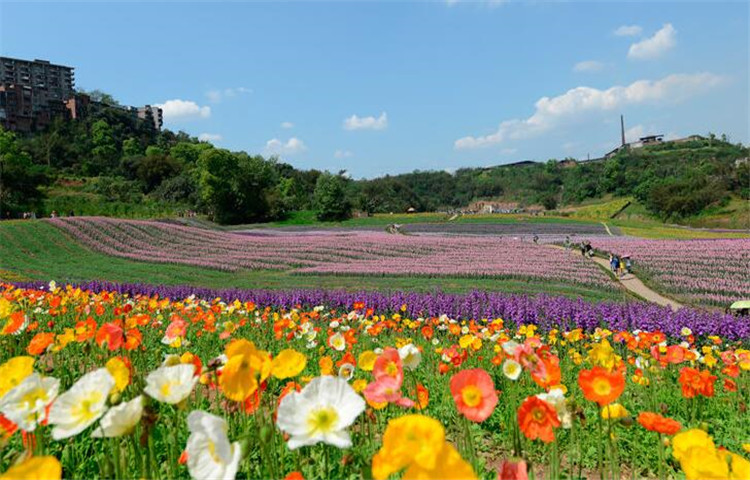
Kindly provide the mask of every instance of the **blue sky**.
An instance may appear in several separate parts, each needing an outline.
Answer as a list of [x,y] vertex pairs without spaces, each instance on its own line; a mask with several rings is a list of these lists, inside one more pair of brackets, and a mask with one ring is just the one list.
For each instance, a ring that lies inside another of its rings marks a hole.
[[748,143],[748,3],[668,2],[664,3],[463,1],[423,2],[93,2],[0,2],[0,53],[7,56],[44,59],[76,67],[77,87],[107,91],[127,105],[164,104],[166,127],[211,139],[217,146],[267,155],[277,154],[296,167],[349,171],[356,178],[411,171],[494,165],[529,159],[598,157],[619,143],[619,114],[623,112],[630,139],[643,134],[664,134],[674,137],[711,132],[726,133],[732,141]]

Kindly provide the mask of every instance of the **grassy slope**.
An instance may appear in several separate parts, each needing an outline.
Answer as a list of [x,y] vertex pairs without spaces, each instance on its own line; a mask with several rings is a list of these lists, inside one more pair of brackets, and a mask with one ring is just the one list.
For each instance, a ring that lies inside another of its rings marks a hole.
[[219,288],[226,287],[251,288],[322,288],[359,290],[363,289],[428,291],[438,288],[445,291],[458,292],[476,289],[525,293],[546,293],[576,296],[592,301],[626,299],[626,292],[605,292],[594,289],[563,284],[530,282],[515,280],[489,279],[389,277],[343,276],[298,276],[282,272],[256,271],[224,272],[179,265],[152,264],[107,256],[84,248],[52,225],[38,221],[12,221],[0,223],[0,278],[11,281],[41,280],[46,281],[53,279],[59,282],[71,281],[102,280],[117,282],[137,282],[168,285],[187,284]]

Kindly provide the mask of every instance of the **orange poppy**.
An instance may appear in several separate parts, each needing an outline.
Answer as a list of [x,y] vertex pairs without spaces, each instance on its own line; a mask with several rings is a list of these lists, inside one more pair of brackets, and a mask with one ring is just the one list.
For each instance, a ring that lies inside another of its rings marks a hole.
[[531,396],[526,398],[518,410],[518,420],[519,426],[524,435],[531,440],[539,439],[546,443],[554,442],[554,428],[559,427],[561,423],[555,409],[551,405],[535,396]]
[[27,348],[27,352],[31,355],[38,355],[44,353],[50,345],[54,343],[55,339],[55,334],[50,332],[46,333],[39,333],[34,336],[31,340]]
[[648,430],[668,435],[674,435],[682,429],[682,425],[677,421],[652,412],[641,412],[638,417],[637,420],[642,426]]
[[625,379],[622,371],[615,371],[611,372],[605,368],[596,366],[589,370],[580,370],[578,378],[578,383],[583,392],[585,399],[596,402],[601,406],[605,406],[617,400],[624,390],[625,386]]
[[416,408],[420,410],[424,409],[428,406],[429,402],[429,392],[427,388],[421,383],[417,383],[417,397]]
[[707,370],[702,371],[691,367],[683,367],[680,371],[679,382],[682,388],[682,393],[684,398],[691,398],[700,395],[711,398],[714,394],[714,383],[718,377],[713,375]]
[[116,350],[122,346],[124,342],[124,337],[122,328],[118,325],[110,322],[102,325],[96,333],[95,341],[100,347],[104,347],[105,343],[110,352]]
[[480,368],[478,369],[464,370],[454,375],[450,381],[450,388],[458,410],[470,420],[477,422],[481,422],[487,419],[492,413],[498,401],[498,399],[492,379],[486,371]]

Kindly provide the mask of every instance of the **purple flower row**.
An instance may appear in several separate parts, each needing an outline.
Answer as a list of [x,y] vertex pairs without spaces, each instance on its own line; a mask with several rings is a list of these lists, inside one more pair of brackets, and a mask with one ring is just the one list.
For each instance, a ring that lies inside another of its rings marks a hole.
[[[252,301],[258,306],[288,309],[297,307],[310,308],[320,305],[337,310],[351,310],[355,302],[364,302],[367,308],[373,308],[377,313],[396,312],[406,305],[406,313],[413,318],[445,315],[457,319],[488,319],[501,318],[515,325],[534,324],[546,331],[553,329],[570,330],[578,327],[588,331],[601,327],[617,331],[628,330],[661,331],[673,337],[679,337],[682,327],[688,327],[697,336],[718,335],[730,341],[750,342],[750,321],[717,312],[686,308],[674,312],[669,308],[641,302],[616,303],[612,302],[591,303],[580,300],[545,295],[531,296],[479,291],[464,294],[401,292],[351,292],[336,290],[295,290],[283,291],[227,289],[213,289],[190,286],[157,286],[141,284],[119,284],[95,281],[77,285],[82,289],[94,292],[108,291],[132,295],[143,295],[182,300],[192,295],[210,301],[219,298],[228,303],[238,300],[243,302]],[[16,284],[25,288],[46,288],[43,283]]]

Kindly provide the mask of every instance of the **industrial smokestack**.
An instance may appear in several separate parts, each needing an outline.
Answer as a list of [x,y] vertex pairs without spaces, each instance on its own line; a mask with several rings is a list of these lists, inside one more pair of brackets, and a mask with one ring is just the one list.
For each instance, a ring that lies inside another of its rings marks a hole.
[[622,146],[624,147],[626,144],[625,134],[624,123],[624,118],[622,114],[621,117],[621,138]]

